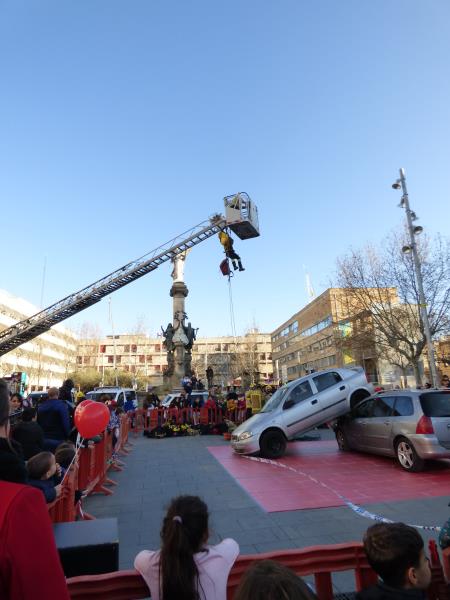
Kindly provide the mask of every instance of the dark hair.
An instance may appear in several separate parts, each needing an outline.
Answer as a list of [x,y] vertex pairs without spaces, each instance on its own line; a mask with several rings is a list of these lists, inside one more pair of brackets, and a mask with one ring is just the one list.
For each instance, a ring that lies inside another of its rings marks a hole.
[[36,409],[35,409],[31,407],[24,408],[21,414],[21,418],[23,422],[30,422],[35,418],[36,414]]
[[378,523],[368,528],[364,537],[364,548],[370,565],[386,584],[398,589],[404,586],[408,568],[419,566],[421,553],[424,547],[423,539],[416,529],[403,523]]
[[46,473],[50,468],[52,461],[54,455],[50,452],[41,452],[31,457],[27,462],[27,469],[29,477],[32,479],[40,480]]
[[9,417],[9,393],[6,381],[0,378],[0,426],[5,426],[8,421]]
[[251,565],[244,574],[234,597],[234,600],[311,600],[318,598],[309,588],[303,580],[290,569],[283,565],[271,560],[262,560]]
[[55,452],[59,450],[64,448],[68,448],[75,449],[75,445],[73,442],[69,441],[64,441],[66,442],[61,442],[56,448]]
[[19,401],[21,406],[23,403],[23,397],[20,393],[16,392],[12,394],[11,393],[10,402],[15,396]]
[[111,400],[111,399],[110,395],[105,393],[106,394],[101,394],[101,396],[99,398],[99,402],[105,403]]
[[208,510],[206,505],[198,496],[180,496],[172,500],[163,522],[161,533],[162,545],[160,557],[160,581],[161,597],[165,600],[200,600],[199,590],[199,574],[194,558],[194,554],[199,552],[208,535]]
[[55,460],[58,464],[66,469],[69,467],[76,454],[75,448],[72,446],[67,446],[63,447],[58,447],[55,452]]

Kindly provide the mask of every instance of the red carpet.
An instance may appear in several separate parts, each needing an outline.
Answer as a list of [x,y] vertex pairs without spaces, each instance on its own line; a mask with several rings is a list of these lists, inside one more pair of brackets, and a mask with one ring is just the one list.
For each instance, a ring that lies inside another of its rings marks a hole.
[[[426,498],[450,494],[450,461],[442,461],[430,464],[423,473],[408,473],[402,470],[394,459],[355,453],[342,453],[338,449],[335,441],[314,441],[312,442],[296,442],[288,444],[288,453],[279,462],[311,476],[329,486],[354,503],[360,505],[398,500]],[[301,475],[276,466],[252,461],[234,454],[230,446],[215,446],[207,449],[251,496],[268,512],[341,506],[344,502],[329,490]]]

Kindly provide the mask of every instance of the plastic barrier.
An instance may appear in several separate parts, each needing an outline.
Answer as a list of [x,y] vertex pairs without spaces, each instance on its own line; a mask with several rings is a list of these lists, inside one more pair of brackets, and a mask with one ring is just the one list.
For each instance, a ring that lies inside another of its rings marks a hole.
[[[239,556],[232,568],[228,579],[227,598],[231,600],[243,574],[250,565],[256,561],[267,559],[275,560],[292,569],[299,576],[314,575],[316,591],[319,600],[333,600],[332,573],[354,570],[356,591],[360,591],[377,583],[377,576],[368,564],[362,545],[359,541],[341,544],[309,547],[303,549],[282,551],[260,554]],[[67,579],[68,589],[72,600],[127,600],[131,598],[139,600],[149,597],[149,591],[144,580],[137,571],[129,570],[93,576],[84,576]],[[445,583],[440,562],[435,543],[431,541],[430,548],[432,582],[427,593],[428,600],[446,600],[450,597],[449,592],[450,586]]]
[[[79,501],[75,506],[75,490],[83,490],[85,494],[100,493],[110,495],[114,493],[106,485],[117,485],[117,483],[107,477],[107,471],[111,468],[122,471],[123,465],[113,454],[112,435],[105,431],[100,442],[96,443],[91,443],[79,450],[78,458],[73,464],[63,483],[61,496],[47,507],[53,523],[73,521],[79,516],[84,519],[93,519],[91,515],[83,512]],[[121,416],[120,436],[116,446],[116,452],[128,454],[129,450],[125,447],[129,444],[128,438],[129,434],[129,420],[126,414]]]
[[53,523],[57,523],[75,520],[76,511],[75,500],[75,490],[77,489],[78,481],[78,463],[75,461],[70,468],[62,484],[61,493],[60,497],[48,505],[48,509],[50,517]]
[[[158,408],[148,409],[146,416],[143,408],[127,415],[129,426],[135,434],[145,429],[151,430],[169,423],[180,425],[183,424],[195,425],[204,424],[210,424],[215,425],[223,422],[224,418],[221,408],[215,408],[203,407],[199,409],[189,407],[184,408]],[[237,410],[230,413],[225,413],[225,418],[235,421],[239,417],[245,421],[245,410]],[[145,427],[142,423],[145,422]]]

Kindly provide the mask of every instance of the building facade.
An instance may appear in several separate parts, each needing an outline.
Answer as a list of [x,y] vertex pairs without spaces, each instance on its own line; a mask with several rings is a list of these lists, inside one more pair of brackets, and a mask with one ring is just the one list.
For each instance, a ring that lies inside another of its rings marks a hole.
[[[74,333],[60,325],[56,325],[47,332],[20,346],[16,349],[0,357],[0,375],[8,376],[15,372],[25,372],[27,376],[27,391],[43,390],[53,386],[59,387],[70,372],[75,369],[77,350],[77,339]],[[4,290],[0,290],[0,330],[3,330],[37,313],[39,309],[23,299],[12,295]]]
[[[290,381],[307,374],[313,370],[317,371],[334,367],[343,367],[362,366],[371,382],[382,382],[383,378],[379,368],[376,347],[376,336],[369,317],[361,308],[348,301],[346,290],[339,288],[330,288],[319,296],[281,325],[271,335],[275,378],[283,382]],[[396,291],[386,287],[384,294],[391,297]]]
[[[192,354],[192,369],[200,379],[206,380],[206,369],[209,365],[214,371],[214,383],[224,386],[239,382],[239,378],[247,378],[250,384],[271,381],[273,373],[272,368],[271,335],[257,332],[251,332],[244,336],[236,337],[198,338],[194,344]],[[163,372],[167,365],[167,356],[160,337],[152,338],[141,334],[108,336],[98,339],[79,340],[77,355],[77,369],[96,369],[99,373],[100,381],[104,381],[107,371],[119,370],[129,372],[136,381],[141,380],[155,386],[163,384]]]

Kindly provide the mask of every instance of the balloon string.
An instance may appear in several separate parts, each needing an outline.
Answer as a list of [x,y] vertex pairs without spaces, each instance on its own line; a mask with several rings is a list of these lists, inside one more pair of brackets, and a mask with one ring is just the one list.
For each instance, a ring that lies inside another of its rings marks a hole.
[[72,460],[68,466],[66,470],[60,483],[62,485],[72,466],[76,459],[84,441],[84,438],[81,437],[79,433],[78,432],[75,448],[75,454]]

